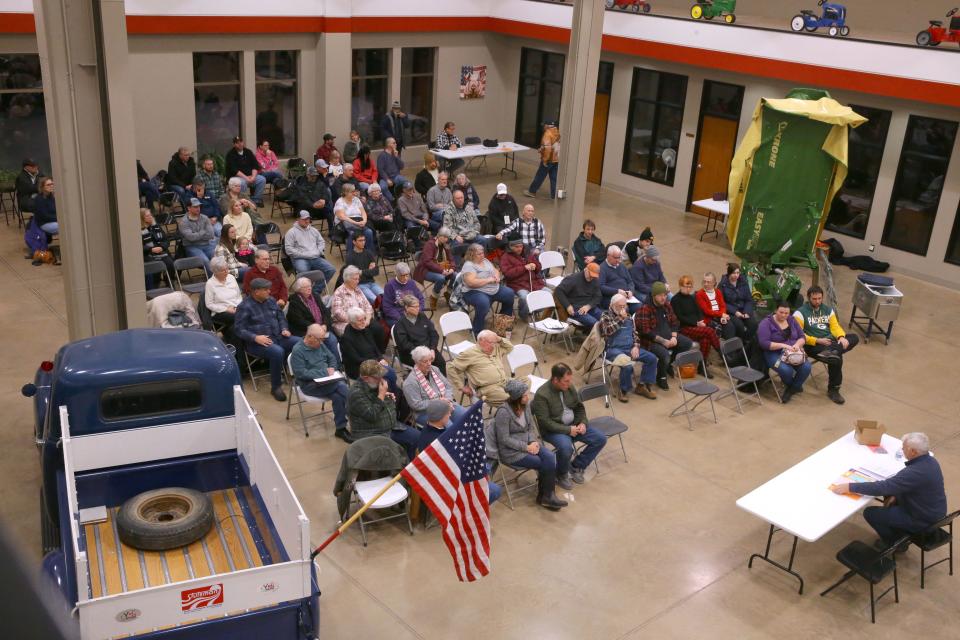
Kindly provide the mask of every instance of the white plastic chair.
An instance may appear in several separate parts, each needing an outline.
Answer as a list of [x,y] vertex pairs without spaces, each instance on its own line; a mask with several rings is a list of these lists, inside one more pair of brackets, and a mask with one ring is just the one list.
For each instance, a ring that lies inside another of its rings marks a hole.
[[[307,394],[300,389],[293,371],[291,362],[292,354],[287,357],[287,368],[290,381],[291,392],[288,398],[288,403],[286,415],[286,419],[290,420],[290,410],[292,405],[296,404],[300,413],[301,420],[305,437],[309,437],[309,433],[306,419],[332,414],[332,408],[326,409],[325,407],[328,400]],[[308,416],[304,414],[303,405],[308,403],[319,404],[321,412]]]
[[545,279],[545,286],[551,290],[560,284],[563,279],[566,266],[565,260],[562,254],[557,251],[544,251],[539,256],[539,262],[543,270],[560,267],[561,271],[560,275]]
[[528,377],[530,391],[531,395],[535,394],[538,389],[548,380],[535,374],[539,374],[539,365],[537,356],[535,350],[530,345],[524,344],[519,344],[514,346],[513,350],[507,354],[507,361],[512,377],[516,377],[519,369],[524,366],[532,364],[533,366],[532,372]]
[[443,314],[440,318],[441,342],[441,350],[445,350],[451,360],[458,355],[475,344],[472,340],[463,340],[454,344],[449,343],[447,337],[460,331],[468,331],[472,337],[472,322],[469,316],[465,312],[459,311],[451,311]]
[[550,316],[542,320],[532,320],[527,323],[521,342],[525,342],[530,328],[534,329],[536,333],[543,333],[543,343],[546,347],[546,336],[551,335],[558,335],[562,337],[568,352],[572,350],[572,344],[567,332],[570,326],[568,322],[560,321],[556,316],[556,303],[552,293],[546,289],[529,293],[526,299],[526,304],[531,318],[535,318],[537,313],[544,310],[552,310]]
[[[392,486],[370,506],[369,510],[388,509],[407,501],[409,495],[407,489],[399,482]],[[392,478],[386,477],[379,479],[355,482],[353,488],[354,493],[361,505],[365,504],[375,496]],[[365,547],[367,546],[367,541],[365,529],[367,525],[397,518],[406,518],[410,535],[414,534],[408,507],[404,505],[401,513],[365,521],[362,514],[359,519],[362,540]]]

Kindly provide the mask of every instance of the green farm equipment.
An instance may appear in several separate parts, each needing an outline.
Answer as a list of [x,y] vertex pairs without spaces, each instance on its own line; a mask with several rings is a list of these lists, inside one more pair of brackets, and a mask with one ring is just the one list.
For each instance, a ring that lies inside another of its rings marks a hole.
[[702,0],[691,7],[690,14],[693,19],[701,19],[711,20],[717,17],[721,17],[726,23],[731,24],[735,22],[736,0]]

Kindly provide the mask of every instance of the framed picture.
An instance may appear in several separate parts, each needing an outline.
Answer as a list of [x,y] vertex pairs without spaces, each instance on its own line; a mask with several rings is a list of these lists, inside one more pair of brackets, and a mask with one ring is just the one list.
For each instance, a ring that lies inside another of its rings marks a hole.
[[464,65],[461,69],[460,86],[459,95],[461,99],[479,99],[485,97],[486,89],[486,65]]

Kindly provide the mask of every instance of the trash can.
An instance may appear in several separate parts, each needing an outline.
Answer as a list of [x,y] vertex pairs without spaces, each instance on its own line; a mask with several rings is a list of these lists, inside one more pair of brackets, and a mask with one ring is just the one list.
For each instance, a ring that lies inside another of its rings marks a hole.
[[856,280],[852,301],[853,307],[851,318],[848,326],[855,326],[862,331],[867,342],[874,331],[885,336],[885,343],[889,342],[891,336],[893,324],[897,319],[902,305],[903,295],[893,284],[893,279],[889,280],[890,284],[883,284],[864,282],[862,276]]

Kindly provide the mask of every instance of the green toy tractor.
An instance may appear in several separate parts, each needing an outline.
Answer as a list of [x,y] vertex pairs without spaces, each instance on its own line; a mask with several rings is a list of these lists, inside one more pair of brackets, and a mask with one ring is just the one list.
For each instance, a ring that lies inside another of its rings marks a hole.
[[701,19],[711,20],[717,17],[721,17],[726,23],[731,24],[735,22],[736,0],[702,0],[691,7],[690,14],[693,19]]

